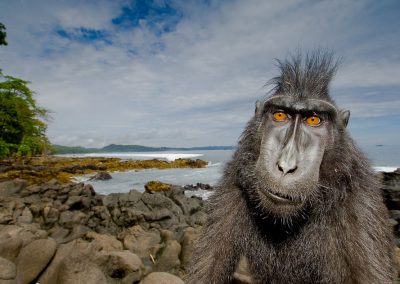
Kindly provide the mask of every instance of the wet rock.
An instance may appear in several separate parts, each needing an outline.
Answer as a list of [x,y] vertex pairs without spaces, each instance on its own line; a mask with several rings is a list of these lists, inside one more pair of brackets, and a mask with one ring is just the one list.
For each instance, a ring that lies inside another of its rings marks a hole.
[[51,239],[40,239],[34,241],[26,246],[22,248],[16,262],[17,268],[17,276],[16,278],[18,283],[29,283],[38,277],[40,273],[47,265],[51,259],[54,255],[56,250],[56,242]]
[[89,179],[91,180],[103,180],[103,181],[112,179],[112,176],[107,172],[100,172],[98,173],[94,176]]
[[210,185],[208,184],[198,183],[194,185],[185,185],[184,188],[186,190],[213,190],[213,187]]

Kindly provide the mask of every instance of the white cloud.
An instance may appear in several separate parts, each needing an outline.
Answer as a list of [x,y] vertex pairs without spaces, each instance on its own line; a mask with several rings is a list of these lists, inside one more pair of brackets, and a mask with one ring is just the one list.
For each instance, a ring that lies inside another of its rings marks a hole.
[[[0,18],[7,26],[9,46],[0,48],[0,64],[6,73],[32,80],[41,105],[54,111],[54,120],[49,127],[50,138],[55,143],[70,145],[99,146],[109,143],[185,146],[234,144],[246,122],[252,113],[255,100],[263,96],[265,82],[276,74],[273,58],[281,58],[297,48],[330,47],[349,60],[339,72],[333,86],[337,89],[392,85],[399,89],[400,81],[400,59],[395,44],[381,52],[383,34],[373,34],[370,26],[359,20],[368,14],[368,2],[329,1],[300,3],[296,1],[216,1],[211,7],[190,1],[180,1],[176,4],[182,9],[183,17],[172,32],[157,36],[144,25],[131,29],[121,30],[111,25],[111,19],[118,16],[121,1],[7,1],[0,4]],[[58,37],[53,31],[60,28],[68,28],[108,29],[113,45],[100,42],[85,44]],[[383,100],[380,104],[355,96],[343,101],[358,117],[372,114],[365,109],[375,104],[373,115],[396,114],[398,101]],[[393,28],[387,30],[387,37],[399,43],[399,38],[393,38]],[[385,25],[374,21],[374,25]]]

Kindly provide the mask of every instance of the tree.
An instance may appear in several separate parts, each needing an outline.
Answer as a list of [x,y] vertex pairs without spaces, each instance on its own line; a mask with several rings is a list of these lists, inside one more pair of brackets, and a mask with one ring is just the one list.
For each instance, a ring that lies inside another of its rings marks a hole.
[[0,45],[6,45],[8,44],[6,40],[6,35],[7,35],[5,31],[6,30],[6,26],[5,28],[4,24],[0,23]]
[[30,82],[17,78],[3,74],[0,69],[0,157],[15,156],[30,156],[40,154],[44,152],[49,144],[46,134],[47,125],[46,122],[49,117],[49,111],[38,106],[33,96],[34,92],[27,87]]

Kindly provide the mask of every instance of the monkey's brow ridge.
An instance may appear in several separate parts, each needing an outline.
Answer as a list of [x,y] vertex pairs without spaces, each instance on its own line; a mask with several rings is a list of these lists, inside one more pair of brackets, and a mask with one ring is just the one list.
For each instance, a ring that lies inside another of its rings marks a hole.
[[264,107],[271,106],[287,108],[298,110],[303,110],[305,109],[309,111],[321,110],[324,111],[330,111],[337,115],[338,112],[337,107],[331,103],[327,101],[319,99],[310,98],[300,99],[294,97],[284,96],[273,96],[269,98],[264,102]]

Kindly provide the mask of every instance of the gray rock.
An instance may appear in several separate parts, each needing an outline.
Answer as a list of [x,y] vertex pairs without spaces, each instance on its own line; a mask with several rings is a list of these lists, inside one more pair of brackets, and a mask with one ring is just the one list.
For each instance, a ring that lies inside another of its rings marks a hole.
[[56,250],[56,242],[51,239],[40,239],[32,242],[26,246],[22,248],[16,262],[17,266],[17,276],[16,278],[18,283],[29,283],[38,277],[40,273],[47,265],[51,259],[54,255]]
[[180,207],[173,202],[172,200],[165,196],[159,193],[152,193],[144,192],[142,195],[141,200],[146,204],[149,209],[154,210],[158,210],[163,209],[165,208],[178,215],[183,213]]
[[21,223],[26,223],[28,224],[32,223],[33,219],[33,217],[32,213],[28,207],[25,207],[21,214],[18,218],[18,222]]
[[21,238],[17,237],[13,237],[9,235],[0,235],[0,257],[2,257],[11,261],[14,261],[17,257],[23,245],[23,241]]
[[132,281],[137,281],[141,279],[144,271],[144,266],[140,258],[136,255],[127,250],[122,251],[113,251],[103,255],[102,257],[102,265],[103,269],[109,277],[116,279],[118,278]]
[[0,182],[0,196],[10,196],[14,195],[18,193],[24,188],[27,186],[27,182],[26,180],[18,179],[8,181]]
[[393,227],[394,227],[399,224],[398,221],[397,221],[394,219],[389,218],[391,219],[388,220],[390,225]]
[[0,257],[0,280],[10,280],[15,278],[16,276],[16,268],[13,262],[10,261],[4,258]]
[[165,272],[153,272],[149,274],[139,283],[142,284],[184,284],[183,280],[182,280],[176,276]]
[[90,200],[87,199],[89,198],[82,196],[70,196],[66,202],[65,203],[69,208],[71,210],[78,210],[85,209],[89,208],[90,204]]
[[72,241],[79,238],[84,237],[87,233],[91,231],[90,228],[87,227],[83,225],[78,225],[74,226],[71,232],[67,235],[62,238],[55,239],[58,244],[65,243]]
[[90,244],[93,252],[104,251],[109,251],[107,252],[118,250],[122,250],[123,246],[121,242],[117,240],[114,236],[103,234],[99,234],[91,231],[86,234],[86,239],[92,240]]
[[400,219],[400,210],[390,210],[390,214],[391,218],[398,220]]
[[180,259],[183,266],[185,267],[188,265],[194,251],[195,245],[200,236],[201,232],[201,228],[194,228],[190,227],[185,230],[182,240],[181,245],[182,246],[181,251]]
[[112,179],[112,176],[107,172],[100,172],[98,173],[89,179],[92,180],[101,180],[103,181]]
[[164,271],[175,272],[178,268],[180,266],[180,262],[179,257],[181,250],[181,245],[175,240],[170,240],[166,242],[165,246],[160,252],[157,256],[156,261],[155,271]]
[[61,262],[59,266],[57,276],[54,278],[58,280],[53,283],[62,284],[75,284],[79,283],[92,284],[107,284],[107,278],[98,266],[96,265],[88,258],[86,256],[79,253],[74,253],[64,258]]
[[55,255],[51,262],[44,272],[41,275],[37,282],[42,284],[46,284],[57,283],[58,272],[59,266],[63,259],[76,250],[77,250],[77,244],[76,246],[77,241],[72,241],[72,242],[65,244],[60,244]]
[[60,214],[58,209],[54,208],[55,207],[45,206],[43,210],[44,223],[47,224],[53,224],[57,222]]
[[146,266],[152,266],[153,261],[152,257],[154,258],[162,246],[160,245],[161,239],[160,234],[156,231],[152,231],[148,232],[144,231],[141,226],[137,225],[137,226],[132,227],[120,234],[119,238],[123,240],[124,248],[129,250],[134,253],[138,255]]

